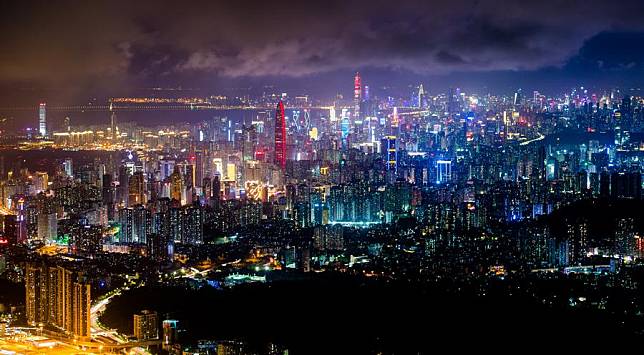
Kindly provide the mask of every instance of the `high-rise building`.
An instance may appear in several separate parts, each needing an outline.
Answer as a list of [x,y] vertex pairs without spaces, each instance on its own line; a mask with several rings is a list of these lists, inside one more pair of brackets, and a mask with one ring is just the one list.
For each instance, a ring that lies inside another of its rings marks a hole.
[[275,118],[275,164],[283,170],[286,168],[286,125],[284,107],[283,101],[280,100],[277,106]]
[[46,290],[46,277],[41,273],[41,266],[29,263],[25,269],[25,284],[26,294],[25,311],[28,325],[36,325],[40,323],[44,323],[47,319],[47,312],[46,303],[43,297],[45,292],[42,292],[41,289]]
[[39,108],[39,129],[38,131],[39,135],[43,137],[47,137],[47,132],[46,111],[46,103],[40,103]]
[[436,183],[440,184],[445,183],[451,181],[452,175],[452,171],[451,167],[452,163],[450,160],[437,160],[436,163],[437,175],[437,179]]
[[119,242],[124,243],[129,243],[133,242],[134,226],[134,210],[131,208],[123,208],[118,210],[119,232]]
[[112,140],[116,140],[118,137],[117,138],[116,125],[116,114],[111,103],[110,102],[110,107],[109,109],[111,114],[110,115],[110,130]]
[[635,255],[636,245],[636,238],[635,240],[636,233],[635,220],[632,218],[620,218],[617,222],[617,227],[615,230],[615,252],[623,256],[630,256]]
[[421,108],[425,107],[426,101],[426,94],[424,89],[423,84],[420,84],[418,88],[417,98],[416,103],[417,107]]
[[362,100],[362,84],[360,74],[357,72],[354,78],[354,120],[360,121],[361,120],[361,116],[360,107]]
[[76,336],[82,338],[89,338],[91,334],[90,331],[91,286],[88,283],[74,282],[73,285],[72,307],[73,327],[72,333]]
[[148,235],[152,233],[152,227],[151,212],[145,206],[141,205],[137,205],[133,207],[132,218],[132,242],[137,243],[145,244]]
[[233,182],[237,180],[237,172],[236,165],[233,163],[228,163],[226,166],[226,179],[227,181],[231,181]]
[[37,218],[38,228],[38,239],[44,242],[50,242],[55,240],[57,236],[57,219],[55,213],[39,213]]
[[181,242],[185,244],[199,244],[203,243],[203,234],[204,212],[201,206],[197,203],[191,206],[185,206],[181,214],[182,233],[181,234]]
[[90,285],[86,282],[82,273],[73,271],[61,266],[50,266],[46,264],[28,263],[25,269],[26,307],[26,316],[28,324],[35,326],[48,325],[62,330],[75,337],[87,340],[90,336],[90,315],[91,293]]
[[19,226],[18,221],[16,215],[0,215],[0,227],[2,227],[3,237],[5,237],[0,239],[4,241],[8,244],[15,245],[18,241],[18,232]]
[[174,170],[170,177],[170,198],[181,202],[183,193],[183,180],[180,172],[178,166],[175,165]]
[[119,187],[118,185],[118,201],[122,203],[127,206],[128,205],[127,201],[129,197],[129,177],[131,174],[130,170],[127,165],[120,165],[118,172]]
[[73,162],[71,158],[68,158],[63,161],[63,169],[65,173],[68,177],[73,177]]
[[155,339],[158,338],[158,321],[157,312],[147,310],[143,310],[138,314],[133,315],[133,322],[134,336],[139,340]]
[[109,206],[113,204],[114,200],[114,189],[113,185],[112,176],[111,174],[104,174],[102,177],[102,201],[105,206]]
[[221,196],[221,183],[219,175],[215,175],[215,176],[212,181],[212,196],[211,200],[210,205],[214,207],[218,207],[220,202]]
[[386,169],[387,171],[391,171],[395,173],[397,169],[397,155],[396,140],[396,136],[387,136],[382,139],[381,144],[381,149],[383,158],[384,157]]
[[143,172],[135,172],[135,173],[129,177],[128,185],[129,193],[128,204],[131,206],[145,203],[145,190],[146,192],[144,177]]
[[202,179],[202,194],[204,202],[207,203],[209,202],[212,196],[212,182],[210,178],[206,177]]
[[178,320],[164,320],[162,324],[163,334],[162,345],[164,349],[166,349],[174,344],[178,342]]
[[35,189],[37,193],[42,192],[48,190],[48,187],[49,177],[47,172],[36,172],[34,177],[33,184]]
[[56,280],[56,325],[64,329],[71,329],[73,321],[71,316],[72,302],[72,296],[71,287],[73,275],[72,271],[59,266],[56,271],[57,275]]

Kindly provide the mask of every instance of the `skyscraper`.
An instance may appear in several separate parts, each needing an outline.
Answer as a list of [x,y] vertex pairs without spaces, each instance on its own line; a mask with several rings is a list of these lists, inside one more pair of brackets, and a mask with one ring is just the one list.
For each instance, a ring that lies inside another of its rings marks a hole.
[[45,137],[47,136],[46,112],[46,104],[44,103],[40,103],[39,108],[39,131],[40,136]]
[[132,206],[145,203],[145,192],[146,190],[145,185],[145,181],[144,177],[143,172],[138,171],[129,177],[128,186],[129,193],[128,204],[130,206]]
[[73,294],[72,298],[73,302],[72,310],[73,314],[73,326],[72,331],[75,336],[86,339],[90,337],[90,327],[91,321],[90,321],[91,287],[89,284],[82,282],[74,282],[73,287]]
[[360,105],[362,100],[362,86],[360,74],[357,72],[354,78],[354,120],[356,120],[360,121],[361,119]]
[[45,322],[47,313],[46,306],[46,302],[43,296],[44,296],[45,292],[41,292],[41,288],[46,284],[46,279],[42,272],[40,267],[37,265],[29,263],[25,269],[25,282],[26,294],[25,310],[27,321],[29,325],[34,325]]
[[397,155],[396,140],[396,136],[385,136],[381,142],[381,148],[383,157],[384,157],[386,169],[388,171],[392,171],[395,173],[397,169]]
[[452,177],[452,164],[451,160],[436,160],[437,179],[436,184],[447,183],[451,181]]
[[110,118],[110,122],[111,136],[112,140],[116,140],[117,139],[116,130],[116,115],[114,111],[113,112],[113,107],[111,103],[110,102],[110,107],[109,109],[111,113]]
[[183,189],[183,182],[181,174],[179,170],[178,166],[174,166],[174,171],[170,177],[170,197],[180,202],[182,201]]
[[132,208],[123,208],[118,210],[118,219],[120,227],[119,230],[119,242],[124,243],[129,243],[133,242],[134,216]]
[[275,120],[275,164],[279,166],[283,171],[286,166],[286,127],[284,107],[283,102],[280,100],[277,106]]
[[38,239],[45,242],[50,242],[55,240],[57,236],[57,221],[55,213],[43,213],[39,213],[37,218],[38,228]]
[[143,310],[141,313],[133,315],[134,327],[133,325],[134,332],[134,336],[139,340],[155,339],[158,338],[158,321],[157,312],[147,310]]
[[212,181],[212,196],[210,204],[214,207],[219,207],[220,200],[221,196],[221,183],[219,175],[215,175],[215,176]]
[[418,108],[422,108],[425,107],[425,98],[426,94],[424,89],[423,84],[420,84],[418,89],[417,100],[416,104]]
[[61,266],[33,263],[28,263],[25,270],[26,304],[26,316],[28,324],[35,326],[40,324],[45,325],[52,325],[63,330],[69,334],[82,339],[88,339],[90,335],[90,315],[91,289],[82,272],[76,272]]
[[167,349],[178,341],[178,328],[177,330],[178,320],[164,320],[162,324],[163,334],[162,345],[164,349]]

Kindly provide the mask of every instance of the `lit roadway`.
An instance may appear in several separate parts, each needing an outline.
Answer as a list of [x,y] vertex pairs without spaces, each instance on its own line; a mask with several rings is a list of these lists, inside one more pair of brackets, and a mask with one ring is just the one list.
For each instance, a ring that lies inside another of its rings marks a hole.
[[[139,283],[135,285],[127,285],[114,290],[107,296],[97,301],[90,309],[90,322],[91,340],[70,339],[67,335],[34,328],[9,328],[17,335],[0,337],[0,355],[47,354],[67,355],[78,354],[115,353],[130,349],[134,349],[138,353],[148,353],[143,347],[161,344],[160,339],[137,342],[128,341],[127,337],[112,329],[108,329],[99,323],[98,319],[100,314],[105,311],[112,298],[119,295],[130,287],[141,287],[146,283]],[[183,268],[172,273],[172,277],[176,279],[183,278],[193,278],[204,275],[212,269],[200,271],[194,268]],[[37,344],[36,338],[41,339],[41,345]],[[28,335],[36,333],[43,336]]]
[[[131,285],[118,288],[112,291],[107,297],[103,298],[91,306],[90,313],[90,327],[91,335],[94,341],[101,342],[104,340],[109,340],[112,344],[105,344],[111,348],[118,347],[132,347],[126,336],[120,334],[115,330],[104,327],[99,321],[98,319],[101,313],[104,312],[107,306],[111,301],[113,297],[121,295],[122,292],[129,289]],[[194,268],[188,268],[187,270],[182,268],[172,274],[172,277],[177,278],[194,278],[198,276],[205,276],[212,268],[206,270],[200,271]],[[140,287],[145,285],[145,282],[131,287]]]
[[15,214],[12,211],[4,207],[1,207],[0,205],[0,215],[10,215]]
[[77,346],[65,343],[57,342],[55,346],[40,348],[29,343],[16,339],[12,339],[0,338],[0,354],[5,354],[10,355],[14,354],[18,355],[23,354],[49,354],[62,355],[85,354],[95,354],[95,352],[79,350]]
[[113,297],[122,294],[120,289],[111,294],[111,295],[101,300],[92,306],[90,310],[90,329],[92,336],[96,341],[98,337],[106,338],[118,344],[122,344],[127,342],[127,339],[114,330],[108,329],[104,327],[98,322],[98,318],[101,313],[106,309],[106,307],[110,302]]
[[520,143],[520,146],[523,146],[531,144],[531,143],[545,139],[545,135],[541,134],[540,132],[536,132],[538,136],[537,137]]

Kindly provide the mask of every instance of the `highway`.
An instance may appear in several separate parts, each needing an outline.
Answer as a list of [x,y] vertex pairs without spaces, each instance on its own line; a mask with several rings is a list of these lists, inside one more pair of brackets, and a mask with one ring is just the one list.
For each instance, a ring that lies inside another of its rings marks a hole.
[[15,214],[12,211],[4,207],[1,207],[0,205],[0,215],[10,215]]
[[106,338],[116,344],[122,344],[127,343],[127,338],[123,336],[114,330],[103,327],[99,322],[98,319],[101,313],[105,311],[106,307],[111,301],[112,298],[121,294],[121,290],[119,289],[106,298],[102,299],[95,304],[91,306],[90,313],[90,330],[92,338],[98,341]]
[[538,137],[520,143],[519,145],[522,146],[528,145],[534,142],[539,141],[545,139],[545,135],[544,135],[539,132],[537,132]]

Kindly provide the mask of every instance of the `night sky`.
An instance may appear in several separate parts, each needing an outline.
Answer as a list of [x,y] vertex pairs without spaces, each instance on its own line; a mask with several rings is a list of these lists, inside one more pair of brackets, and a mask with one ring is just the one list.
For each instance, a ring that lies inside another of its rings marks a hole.
[[644,0],[481,1],[350,1],[342,0],[308,1],[275,1],[3,1],[0,7],[0,89],[5,101],[29,90],[67,93],[69,100],[96,93],[108,95],[124,94],[133,89],[160,86],[198,88],[212,92],[233,87],[260,87],[272,84],[283,90],[289,89],[328,95],[337,92],[348,94],[351,89],[351,73],[360,70],[368,83],[375,87],[390,85],[403,87],[421,81],[432,90],[443,90],[448,86],[510,90],[520,85],[527,89],[558,90],[567,85],[638,87],[644,77]]

